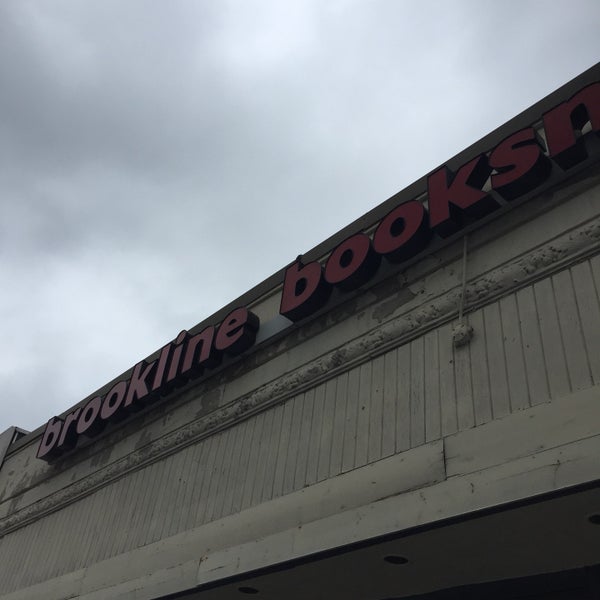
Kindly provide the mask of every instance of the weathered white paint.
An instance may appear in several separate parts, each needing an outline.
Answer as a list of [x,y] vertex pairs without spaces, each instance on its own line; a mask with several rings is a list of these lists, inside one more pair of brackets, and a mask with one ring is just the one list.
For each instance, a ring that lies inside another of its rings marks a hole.
[[[347,473],[225,518],[99,562],[46,583],[3,596],[8,599],[51,600],[76,595],[81,598],[122,597],[151,598],[183,589],[339,546],[544,493],[549,490],[575,485],[600,478],[600,387],[595,387],[556,401],[515,413],[477,428],[457,433],[444,439],[445,459],[441,442],[434,442]],[[563,428],[555,439],[546,434],[562,422]],[[477,457],[476,461],[465,460],[464,454],[451,454],[468,447],[468,455]],[[494,442],[499,436],[507,441],[498,449]]]
[[[459,241],[349,299],[347,303],[257,349],[241,362],[128,422],[55,466],[36,460],[34,443],[8,455],[0,471],[0,589],[3,598],[151,598],[358,541],[599,479],[600,421],[600,185],[598,175],[581,177],[506,214],[470,235],[466,295],[468,320],[475,333],[470,344],[457,348],[451,343],[461,282]],[[278,308],[273,295],[259,299],[256,309],[267,322]]]

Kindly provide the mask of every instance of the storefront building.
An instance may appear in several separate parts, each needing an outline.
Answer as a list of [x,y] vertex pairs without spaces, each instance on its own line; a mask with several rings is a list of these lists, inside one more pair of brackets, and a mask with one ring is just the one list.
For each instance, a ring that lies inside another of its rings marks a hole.
[[565,600],[600,599],[600,63],[405,189],[199,325],[181,333],[123,375],[30,434],[12,427],[0,436],[0,598],[8,600],[133,599],[335,598],[374,600],[397,598],[519,598]]

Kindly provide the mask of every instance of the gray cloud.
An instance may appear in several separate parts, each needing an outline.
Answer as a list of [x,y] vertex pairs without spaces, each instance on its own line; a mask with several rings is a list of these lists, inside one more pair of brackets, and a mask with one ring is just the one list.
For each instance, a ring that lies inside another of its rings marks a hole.
[[1,319],[0,374],[4,386],[0,431],[13,424],[32,429],[64,410],[173,337],[204,318],[374,206],[597,61],[600,5],[592,0],[517,3],[348,1],[104,2],[6,0],[0,6],[0,234]]

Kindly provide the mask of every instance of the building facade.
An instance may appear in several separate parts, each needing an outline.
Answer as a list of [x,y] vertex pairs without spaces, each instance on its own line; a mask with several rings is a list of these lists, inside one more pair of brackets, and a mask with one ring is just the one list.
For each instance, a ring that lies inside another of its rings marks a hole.
[[348,598],[355,599],[493,597],[579,600],[600,597],[600,63],[393,197],[199,325],[176,338],[89,397],[30,434],[13,428],[0,436],[0,598],[8,600],[211,598]]

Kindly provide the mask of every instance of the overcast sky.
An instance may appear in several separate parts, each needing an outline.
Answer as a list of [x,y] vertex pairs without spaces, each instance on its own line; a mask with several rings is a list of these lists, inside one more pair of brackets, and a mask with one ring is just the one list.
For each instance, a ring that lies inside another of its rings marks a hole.
[[0,5],[0,322],[1,432],[13,424],[31,430],[64,411],[162,345],[205,318],[323,240],[598,61],[600,57],[600,2],[596,0],[494,1],[322,0],[153,1],[95,0],[1,0]]

